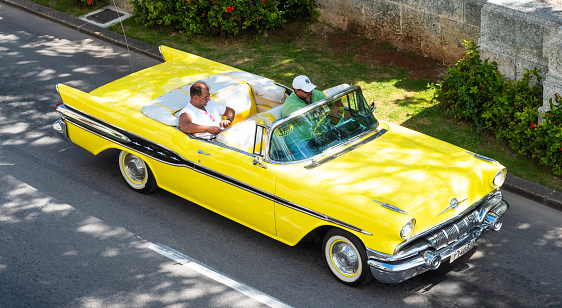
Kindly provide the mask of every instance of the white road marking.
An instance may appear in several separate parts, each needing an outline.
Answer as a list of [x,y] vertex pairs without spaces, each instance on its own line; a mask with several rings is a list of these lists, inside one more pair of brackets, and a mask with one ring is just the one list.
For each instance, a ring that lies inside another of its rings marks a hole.
[[270,307],[292,307],[262,292],[244,284],[236,281],[188,256],[181,253],[171,248],[161,244],[153,243],[150,247],[150,249],[193,270],[198,272],[251,298]]

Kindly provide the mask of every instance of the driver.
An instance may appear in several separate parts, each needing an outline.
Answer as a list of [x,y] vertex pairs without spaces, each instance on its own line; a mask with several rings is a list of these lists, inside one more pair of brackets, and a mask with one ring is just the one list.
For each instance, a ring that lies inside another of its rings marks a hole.
[[293,85],[294,91],[285,101],[282,108],[282,116],[285,116],[291,113],[318,101],[326,97],[325,94],[320,91],[315,89],[317,87],[310,80],[306,75],[300,75],[295,77],[293,81]]

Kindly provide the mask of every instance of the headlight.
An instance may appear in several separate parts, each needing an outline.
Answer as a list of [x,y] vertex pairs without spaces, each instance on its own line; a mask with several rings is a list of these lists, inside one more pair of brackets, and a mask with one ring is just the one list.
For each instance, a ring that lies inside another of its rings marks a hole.
[[506,170],[504,167],[502,170],[498,171],[494,177],[493,182],[493,186],[496,188],[498,188],[503,185],[504,182],[506,177]]
[[415,219],[411,219],[403,226],[400,232],[400,237],[403,239],[405,239],[409,237],[414,233],[415,225]]

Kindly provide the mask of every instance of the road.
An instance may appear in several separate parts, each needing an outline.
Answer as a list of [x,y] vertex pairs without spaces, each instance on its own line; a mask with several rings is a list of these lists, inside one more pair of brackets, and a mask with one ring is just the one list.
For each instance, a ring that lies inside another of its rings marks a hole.
[[[56,24],[0,4],[0,307],[144,307],[148,306],[201,307],[257,307],[286,305],[297,307],[428,307],[562,307],[562,213],[509,192],[503,192],[511,206],[500,232],[489,233],[477,243],[477,248],[453,263],[397,285],[389,285],[373,282],[358,288],[349,288],[337,282],[323,265],[320,245],[302,244],[289,247],[162,190],[149,195],[141,195],[130,190],[120,177],[116,152],[107,152],[94,156],[79,147],[64,143],[50,128],[58,116],[53,107],[60,99],[54,85],[62,83],[87,91],[143,68],[157,64],[154,60],[121,49]],[[173,260],[161,252],[164,246],[178,251],[180,258]]]

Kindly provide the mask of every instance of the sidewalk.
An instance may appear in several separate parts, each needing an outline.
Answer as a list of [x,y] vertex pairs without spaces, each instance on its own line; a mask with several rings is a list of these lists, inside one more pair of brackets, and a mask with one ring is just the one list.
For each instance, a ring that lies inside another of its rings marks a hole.
[[[157,60],[163,61],[157,46],[153,46],[132,38],[127,37],[89,23],[74,17],[63,14],[57,11],[26,0],[0,0],[0,3],[6,4],[55,22],[115,45],[124,48],[128,48],[130,51],[144,55]],[[557,209],[562,211],[562,193],[543,186],[509,174],[508,169],[508,175],[502,189],[515,193],[527,198]]]

